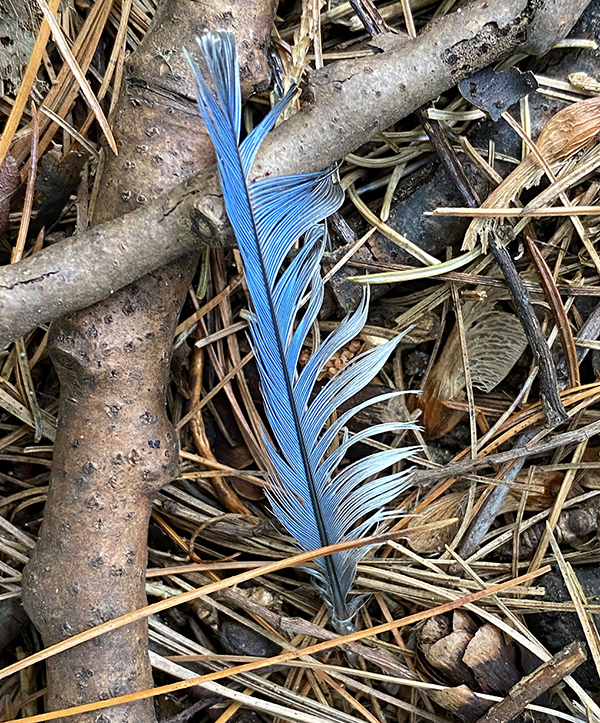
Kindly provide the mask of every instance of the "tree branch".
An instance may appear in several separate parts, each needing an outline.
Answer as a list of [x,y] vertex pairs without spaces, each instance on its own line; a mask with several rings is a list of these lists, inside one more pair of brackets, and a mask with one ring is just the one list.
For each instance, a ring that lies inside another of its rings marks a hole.
[[[480,69],[504,57],[518,48],[532,54],[542,54],[568,32],[590,0],[507,0],[501,4],[478,0],[431,24],[415,40],[389,33],[370,40],[374,56],[331,64],[313,73],[304,109],[269,135],[255,163],[255,173],[261,176],[305,172],[332,165],[372,137]],[[23,262],[0,269],[0,349],[35,326],[103,299],[116,290],[185,253],[206,245],[231,245],[234,241],[226,222],[214,170],[210,168],[116,222],[112,221],[43,251]],[[115,191],[123,195],[132,192],[125,177]]]

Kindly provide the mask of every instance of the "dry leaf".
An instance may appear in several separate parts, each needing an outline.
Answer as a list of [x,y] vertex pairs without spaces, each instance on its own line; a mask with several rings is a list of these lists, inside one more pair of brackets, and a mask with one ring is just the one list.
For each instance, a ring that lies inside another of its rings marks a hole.
[[[495,309],[495,304],[501,294],[489,293],[486,302],[468,302],[462,307],[469,362],[473,386],[489,393],[507,376],[525,349],[528,342],[516,315]],[[450,431],[463,416],[463,412],[446,408],[444,401],[463,401],[465,381],[459,334],[455,325],[424,387],[422,397],[416,402],[423,412],[420,420],[428,438],[438,437]]]

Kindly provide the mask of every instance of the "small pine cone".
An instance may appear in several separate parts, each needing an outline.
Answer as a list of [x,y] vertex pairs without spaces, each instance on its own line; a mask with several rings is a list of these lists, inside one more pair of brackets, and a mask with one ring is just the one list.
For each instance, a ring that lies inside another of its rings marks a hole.
[[[343,366],[353,359],[362,349],[362,343],[359,339],[355,338],[339,350],[325,365],[318,377],[318,381],[327,378],[333,378]],[[302,368],[306,365],[312,354],[311,350],[307,347],[303,347],[299,357],[299,363]]]

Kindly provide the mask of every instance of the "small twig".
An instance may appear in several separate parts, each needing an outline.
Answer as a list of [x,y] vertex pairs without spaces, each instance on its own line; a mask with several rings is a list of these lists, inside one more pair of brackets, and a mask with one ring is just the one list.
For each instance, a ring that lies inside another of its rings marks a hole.
[[541,665],[532,673],[524,678],[511,688],[508,694],[503,700],[492,707],[477,723],[507,723],[521,713],[528,704],[576,670],[587,659],[583,645],[580,641],[574,641],[556,654],[549,660]]
[[391,30],[383,18],[380,12],[375,6],[371,0],[349,0],[350,4],[367,32],[373,37],[381,33],[389,32]]
[[413,476],[413,481],[416,485],[431,482],[442,479],[446,479],[464,474],[483,467],[492,466],[523,457],[544,454],[559,447],[578,443],[600,433],[600,421],[596,421],[580,429],[556,435],[548,441],[532,446],[516,447],[511,450],[473,460],[468,460],[450,464],[438,469],[428,469],[415,472]]
[[[485,535],[491,527],[506,497],[510,491],[510,485],[497,484],[477,512],[468,528],[458,549],[458,553],[461,558],[467,559],[475,552]],[[523,467],[526,456],[514,460],[508,470],[500,473],[499,479],[505,482],[513,482]],[[521,436],[517,441],[515,447],[519,448],[525,446],[538,430],[536,429]]]
[[416,111],[417,118],[430,140],[441,161],[448,172],[470,208],[476,208],[480,206],[481,202],[476,192],[465,173],[464,168],[446,135],[440,121],[430,119],[422,112],[431,107],[432,103],[427,103]]
[[499,230],[490,234],[488,241],[490,249],[507,282],[516,311],[536,360],[539,370],[540,400],[547,424],[551,428],[559,425],[567,419],[567,415],[559,395],[556,370],[547,341],[543,333],[539,320],[534,311],[529,294],[522,281],[517,271],[513,261],[506,247],[498,241]]

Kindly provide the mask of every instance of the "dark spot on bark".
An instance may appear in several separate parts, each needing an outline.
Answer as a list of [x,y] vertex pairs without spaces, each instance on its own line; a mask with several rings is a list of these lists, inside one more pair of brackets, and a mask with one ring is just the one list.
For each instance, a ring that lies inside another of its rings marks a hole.
[[90,678],[94,675],[93,671],[87,668],[83,667],[77,667],[75,670],[75,676],[80,680],[86,680]]
[[110,569],[110,575],[113,577],[122,577],[124,573],[124,569],[120,566],[114,565],[112,565]]
[[87,485],[88,484],[88,480],[83,476],[79,476],[74,479],[74,481],[76,486],[79,487],[83,487]]
[[88,328],[86,332],[87,336],[90,338],[96,338],[98,334],[97,329],[92,323]]
[[101,500],[99,493],[94,493],[86,499],[85,504],[86,508],[92,510],[94,509],[99,510],[104,509],[104,505]]
[[157,416],[153,421],[153,417],[152,414],[148,411],[146,411],[141,414],[139,418],[141,423],[144,424],[150,424],[154,421],[158,421],[158,420]]
[[130,464],[134,465],[138,464],[141,459],[141,456],[137,449],[132,449],[129,454],[128,456],[128,460]]
[[95,556],[90,557],[88,562],[89,566],[95,569],[98,569],[104,566],[104,558],[100,555],[95,555]]
[[118,416],[120,409],[117,405],[108,405],[107,409],[109,416],[114,417]]
[[80,591],[81,587],[78,581],[74,581],[68,586],[68,590],[71,595],[73,596],[77,596]]
[[148,440],[148,446],[151,448],[159,449],[160,447],[160,440]]
[[136,555],[135,550],[127,550],[125,553],[126,564],[131,565],[133,565],[135,561],[135,557]]
[[74,632],[73,627],[66,621],[62,623],[61,628],[61,632],[64,636],[65,637],[70,637],[73,633]]
[[90,474],[94,472],[97,468],[95,464],[91,461],[86,462],[82,467],[82,471],[86,474]]
[[373,73],[373,69],[370,67],[368,66],[364,68],[364,73],[368,74],[372,74]]

